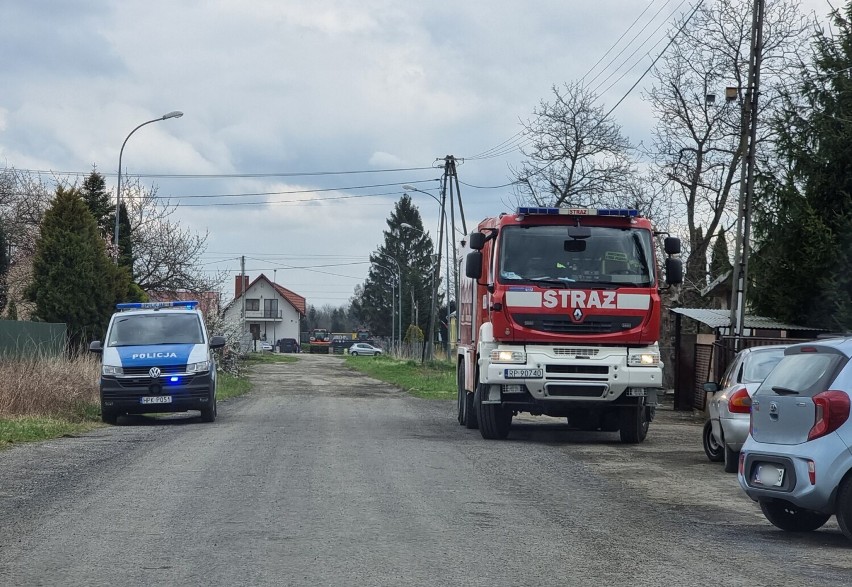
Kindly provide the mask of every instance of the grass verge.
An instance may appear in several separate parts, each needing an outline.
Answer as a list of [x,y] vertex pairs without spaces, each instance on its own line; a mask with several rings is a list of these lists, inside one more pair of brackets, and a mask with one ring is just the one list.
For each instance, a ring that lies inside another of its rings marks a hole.
[[[69,359],[44,357],[37,357],[0,364],[0,376],[7,382],[7,386],[0,390],[0,450],[21,443],[41,441],[63,436],[74,436],[102,426],[97,386],[99,363],[88,355]],[[223,372],[218,375],[217,398],[222,400],[245,394],[251,389],[251,382],[245,377],[237,377]],[[247,362],[249,370],[252,364],[278,362],[295,362],[295,357],[283,355],[257,355],[262,358]]]
[[423,364],[417,361],[395,359],[387,356],[369,357],[358,357],[346,356],[347,365],[374,378],[397,386],[417,397],[428,399],[436,399],[443,400],[456,398],[456,382],[455,367],[450,361],[433,361]]
[[284,354],[263,352],[265,353],[251,353],[246,357],[245,361],[248,366],[255,364],[284,363],[292,363],[298,360],[296,356],[292,354]]

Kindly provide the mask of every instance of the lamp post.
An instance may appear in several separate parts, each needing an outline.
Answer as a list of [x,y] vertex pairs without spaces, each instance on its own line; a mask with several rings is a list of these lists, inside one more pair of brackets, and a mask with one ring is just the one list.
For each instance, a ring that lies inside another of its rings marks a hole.
[[398,324],[399,328],[398,337],[398,342],[401,348],[402,338],[402,283],[403,285],[401,268],[400,264],[396,258],[384,253],[377,252],[376,254],[391,260],[396,266],[399,284],[398,299],[398,309],[399,313]]
[[[439,224],[438,247],[438,256],[436,265],[433,276],[432,293],[429,329],[429,338],[425,346],[422,360],[425,361],[426,357],[433,359],[434,331],[436,316],[437,291],[441,257],[441,249],[444,238],[444,226],[446,222],[446,217],[443,199],[441,200],[434,196],[409,184],[404,184],[403,189],[417,192],[425,194],[433,198],[440,205]],[[446,238],[449,238],[449,230]],[[449,251],[449,245],[447,242],[447,248]]]
[[121,175],[123,150],[130,137],[140,128],[148,124],[172,118],[178,118],[184,115],[182,111],[172,111],[160,117],[144,122],[136,127],[128,134],[123,143],[120,150],[117,181],[117,192],[115,218],[114,238],[115,254],[115,262],[118,263],[119,259],[119,224],[121,197]]

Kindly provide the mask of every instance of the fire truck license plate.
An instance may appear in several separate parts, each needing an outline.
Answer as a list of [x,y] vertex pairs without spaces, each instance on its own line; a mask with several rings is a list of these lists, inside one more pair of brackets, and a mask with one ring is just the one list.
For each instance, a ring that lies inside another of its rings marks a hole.
[[147,396],[145,397],[141,397],[140,400],[142,404],[161,404],[172,403],[172,396]]
[[505,369],[504,374],[505,379],[527,378],[540,378],[544,375],[542,369]]

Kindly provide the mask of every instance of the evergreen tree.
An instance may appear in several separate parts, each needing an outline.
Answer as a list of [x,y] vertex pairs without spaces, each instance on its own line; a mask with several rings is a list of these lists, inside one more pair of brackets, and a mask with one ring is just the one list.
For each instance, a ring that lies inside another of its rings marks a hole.
[[35,303],[34,319],[50,322],[61,322],[67,325],[71,342],[74,346],[102,335],[117,300],[125,298],[130,290],[130,281],[126,269],[115,266],[107,256],[105,244],[96,222],[77,190],[58,187],[53,201],[42,221],[33,264],[33,279],[26,292],[27,299]]
[[733,268],[730,258],[725,231],[722,229],[715,240],[711,253],[710,272],[710,279],[712,281],[722,276]]
[[[427,332],[430,318],[432,282],[435,265],[433,242],[425,231],[419,211],[409,196],[405,195],[396,204],[387,221],[388,229],[384,231],[384,243],[369,257],[372,264],[365,282],[357,310],[359,319],[376,335],[388,337],[391,333],[391,283],[397,282],[397,263],[402,273],[402,325],[416,324],[422,331]],[[436,307],[440,307],[443,299],[439,296]]]
[[800,95],[788,96],[784,111],[774,122],[780,168],[760,177],[754,214],[755,252],[750,258],[750,298],[755,312],[808,326],[839,330],[852,329],[852,141],[852,79],[848,73],[852,66],[852,1],[842,11],[836,10],[832,15],[834,26],[832,32],[817,31],[813,45],[815,58],[812,68],[803,68]]
[[[132,234],[132,230],[127,209],[123,201],[119,207],[119,265],[126,268],[129,274],[132,276],[134,263],[135,259],[133,255]],[[112,232],[114,235],[114,228]]]
[[105,237],[113,238],[114,234],[115,207],[112,203],[112,198],[106,188],[104,177],[94,169],[91,173],[84,181],[80,189],[80,194],[97,223],[100,233]]

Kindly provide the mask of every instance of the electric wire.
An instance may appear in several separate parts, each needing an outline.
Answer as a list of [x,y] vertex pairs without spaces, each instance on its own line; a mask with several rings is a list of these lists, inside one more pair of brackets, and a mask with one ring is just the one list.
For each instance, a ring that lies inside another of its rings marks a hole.
[[[211,174],[167,174],[145,173],[134,173],[128,174],[134,177],[145,178],[166,178],[170,179],[241,178],[298,177],[345,175],[417,171],[435,169],[430,165],[429,167],[394,168],[384,169],[328,171],[293,172],[253,173]],[[88,177],[93,171],[64,171],[25,169],[14,168],[17,171],[37,175]],[[108,177],[118,176],[117,172],[98,172],[101,176]]]

